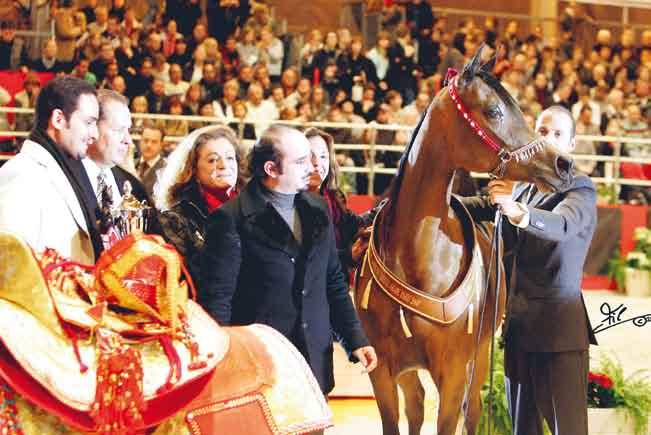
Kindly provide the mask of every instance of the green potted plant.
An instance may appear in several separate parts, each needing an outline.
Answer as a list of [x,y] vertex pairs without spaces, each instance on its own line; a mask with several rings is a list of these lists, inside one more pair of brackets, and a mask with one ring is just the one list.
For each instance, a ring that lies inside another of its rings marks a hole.
[[626,289],[627,295],[638,297],[651,296],[651,230],[645,227],[637,227],[634,232],[635,248],[623,258],[617,251],[614,257],[609,262],[609,276],[616,281],[619,290]]
[[[648,371],[638,371],[627,377],[623,375],[623,369],[617,360],[602,353],[598,371],[589,373],[587,396],[590,434],[619,433],[623,435],[646,435],[651,427],[648,425],[651,414],[651,383],[647,377]],[[496,347],[492,410],[492,414],[489,422],[487,409],[489,393],[488,381],[481,389],[483,408],[477,434],[484,435],[488,433],[488,426],[491,425],[491,433],[497,435],[507,435],[513,433],[508,411],[508,405],[505,389],[503,359],[503,350]],[[550,434],[549,429],[544,425],[545,433]]]

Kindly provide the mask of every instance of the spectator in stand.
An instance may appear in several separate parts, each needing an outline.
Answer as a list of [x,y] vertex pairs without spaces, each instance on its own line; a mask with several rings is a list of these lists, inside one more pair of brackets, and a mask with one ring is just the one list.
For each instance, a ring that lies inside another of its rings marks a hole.
[[296,70],[292,67],[291,67],[284,70],[281,76],[280,84],[282,86],[285,97],[285,106],[291,106],[295,107],[298,101],[293,97],[289,97],[296,92],[296,88],[299,80],[299,75]]
[[258,43],[259,60],[265,63],[269,71],[272,81],[278,81],[280,78],[284,56],[284,50],[282,42],[273,34],[271,27],[267,26],[262,28],[260,31],[260,39]]
[[115,57],[122,73],[129,76],[130,79],[136,75],[138,67],[142,61],[142,57],[139,49],[133,45],[131,38],[127,36],[124,36],[120,38],[121,43],[115,52]]
[[237,49],[237,39],[233,36],[229,36],[224,44],[221,49],[222,60],[224,71],[224,77],[228,80],[236,76],[240,66],[240,58],[239,53]]
[[513,20],[508,23],[505,30],[504,35],[504,41],[508,48],[509,52],[515,52],[518,50],[522,43],[518,36],[519,29],[519,25],[517,21]]
[[42,52],[41,58],[40,58],[32,64],[32,69],[38,72],[46,72],[57,73],[64,72],[67,66],[57,59],[57,42],[53,39],[49,39],[44,42]]
[[413,38],[420,40],[425,40],[429,39],[434,21],[434,17],[431,6],[427,0],[412,0],[406,4],[406,18],[407,24],[411,31]]
[[320,50],[315,54],[313,62],[315,68],[319,69],[319,77],[323,79],[325,71],[327,65],[335,63],[339,54],[337,33],[332,31],[326,34],[325,42]]
[[256,136],[260,137],[261,133],[269,126],[269,122],[279,118],[279,114],[273,102],[264,98],[263,88],[259,84],[254,82],[249,87],[247,94],[248,95],[247,102],[247,120],[248,120],[255,124]]
[[364,88],[362,96],[361,101],[355,103],[355,113],[363,117],[366,122],[370,122],[376,118],[379,105],[376,99],[376,89],[373,84],[369,84]]
[[253,2],[252,7],[251,17],[245,21],[245,27],[249,27],[253,28],[256,32],[256,34],[260,34],[261,29],[265,27],[269,27],[275,30],[275,23],[271,15],[270,11],[269,6],[263,3]]
[[25,70],[28,64],[27,53],[25,47],[24,41],[22,38],[16,37],[16,26],[14,22],[1,21],[0,26],[0,70],[19,70],[17,69]]
[[166,57],[171,56],[175,51],[175,46],[178,41],[183,39],[183,35],[179,33],[176,21],[174,19],[170,19],[166,25],[165,31],[161,34],[161,38],[163,47],[162,50]]
[[249,122],[246,122],[248,113],[247,104],[244,100],[236,100],[233,105],[234,118],[237,120],[228,124],[228,126],[236,132],[238,138],[248,140],[256,140],[255,126]]
[[189,52],[187,43],[184,39],[180,39],[176,41],[174,48],[175,48],[174,54],[168,57],[168,63],[176,63],[182,66],[187,67],[192,61],[192,57],[193,53]]
[[165,101],[165,84],[162,79],[158,78],[154,78],[151,85],[150,90],[144,95],[147,99],[148,103],[148,109],[149,113],[162,113],[163,105]]
[[221,94],[221,86],[218,74],[218,69],[214,63],[204,63],[202,71],[202,76],[199,83],[203,97],[206,102],[212,102],[220,98]]
[[418,62],[423,71],[423,75],[426,77],[432,76],[436,73],[441,62],[440,54],[441,48],[441,34],[439,30],[435,30],[431,32],[429,39],[420,40],[418,46]]
[[380,31],[378,34],[377,44],[369,50],[366,56],[374,65],[379,86],[384,90],[388,89],[386,82],[382,83],[385,80],[389,65],[389,60],[387,55],[387,51],[391,42],[389,33],[385,31]]
[[126,82],[123,76],[119,75],[117,75],[112,79],[111,84],[109,88],[110,89],[122,95],[125,95],[126,89]]
[[82,79],[86,81],[91,85],[96,86],[97,82],[97,78],[93,73],[89,71],[90,64],[88,60],[81,58],[77,63],[77,64],[71,73],[72,76]]
[[[576,134],[583,135],[600,135],[598,125],[593,123],[592,107],[588,104],[586,104],[581,107],[576,124]],[[596,155],[596,149],[594,141],[590,140],[576,140],[576,145],[573,151],[576,154],[581,154]],[[576,159],[576,167],[585,174],[591,176],[596,166],[596,161]]]
[[202,14],[200,2],[199,0],[174,0],[176,1],[167,0],[166,10],[164,17],[165,21],[172,19],[176,20],[178,29],[179,32],[184,35],[189,35],[193,32],[193,27],[199,20]]
[[271,94],[272,80],[269,74],[269,69],[265,63],[258,63],[254,68],[254,80],[258,82],[263,88],[265,98],[269,97]]
[[194,26],[192,30],[192,34],[188,40],[188,52],[194,52],[197,46],[203,43],[208,36],[207,30],[205,25],[201,22],[197,22]]
[[330,106],[329,103],[328,96],[324,88],[318,85],[313,87],[311,96],[310,101],[314,119],[316,121],[325,121]]
[[154,124],[146,124],[143,129],[141,139],[139,146],[140,150],[140,158],[136,166],[136,170],[139,178],[144,185],[149,196],[153,198],[153,192],[154,186],[157,182],[158,172],[164,168],[166,164],[166,160],[162,155],[164,140],[164,132],[160,127]]
[[253,66],[258,60],[260,56],[260,51],[257,43],[255,30],[251,28],[244,28],[242,31],[242,35],[240,40],[237,44],[237,49],[241,62],[246,65]]
[[301,102],[297,107],[297,116],[295,120],[301,123],[308,123],[314,121],[314,118],[311,104],[308,102]]
[[122,25],[124,32],[127,36],[132,37],[136,36],[138,33],[142,31],[143,25],[140,21],[138,21],[135,15],[135,12],[133,8],[128,8],[125,13],[124,19]]
[[119,76],[119,66],[115,60],[107,65],[103,80],[98,83],[98,87],[105,89],[110,89],[113,81],[115,77]]
[[117,17],[120,23],[121,22],[125,19],[124,18],[126,12],[126,8],[125,4],[126,0],[112,0],[112,6],[109,12],[109,15],[113,15]]
[[402,118],[405,125],[410,125],[415,126],[418,122],[421,117],[425,112],[429,106],[431,99],[429,94],[425,92],[419,92],[414,101],[410,104],[404,107],[401,113]]
[[107,24],[107,29],[102,35],[104,41],[110,42],[113,48],[116,49],[121,45],[121,38],[122,32],[121,25],[121,21],[118,16],[109,13]]
[[153,59],[156,59],[160,55],[165,59],[162,49],[163,48],[161,34],[153,30],[147,35],[146,39],[144,51],[144,55]]
[[284,108],[285,104],[285,99],[283,89],[279,83],[275,83],[277,84],[272,85],[269,98],[274,104],[279,112]]
[[95,9],[96,8],[98,3],[97,0],[85,0],[87,1],[83,2],[83,7],[80,8],[80,12],[84,13],[86,17],[86,22],[89,23],[93,22],[96,20]]
[[191,83],[195,82],[199,82],[202,80],[203,70],[206,63],[206,51],[204,45],[199,45],[195,50],[193,54],[193,58],[191,62],[183,63],[184,64],[178,63],[180,65],[184,65],[182,75],[184,80]]
[[552,105],[553,101],[551,87],[547,77],[544,73],[538,73],[535,77],[534,84],[534,88],[536,95],[536,100],[543,108]]
[[107,30],[109,13],[107,6],[100,5],[95,8],[94,12],[95,16],[95,20],[88,23],[87,29],[90,34],[96,34],[101,35]]
[[[147,99],[142,95],[134,97],[131,103],[131,114],[143,114],[148,113],[148,106]],[[143,130],[146,123],[145,118],[139,117],[133,117],[132,123],[131,132],[134,136],[140,136]]]
[[[405,132],[401,132],[393,130],[379,130],[371,128],[366,130],[364,137],[364,142],[369,144],[372,143],[380,145],[401,145],[406,143],[406,139]],[[375,153],[375,160],[377,167],[386,168],[397,168],[402,153],[391,151],[381,151]],[[373,191],[375,195],[383,195],[389,186],[394,176],[389,174],[376,174],[374,180]],[[385,104],[381,104],[377,112],[377,117],[371,125],[377,124],[386,125],[391,122],[389,107]]]
[[150,58],[143,58],[138,70],[136,74],[131,78],[129,80],[127,84],[127,91],[128,97],[132,99],[136,96],[141,95],[145,95],[150,88],[153,80],[152,69],[152,62]]
[[214,37],[222,44],[225,42],[226,37],[235,33],[237,29],[241,27],[246,21],[250,14],[250,2],[247,0],[220,0],[207,2],[206,9],[206,14],[209,34]]
[[233,118],[233,103],[238,100],[240,91],[240,86],[237,78],[226,81],[223,87],[223,96],[221,99],[213,101],[215,116],[219,118]]
[[572,95],[572,85],[567,82],[561,82],[558,87],[556,91],[553,93],[552,98],[555,104],[560,105],[564,107],[570,111],[573,103],[571,99]]
[[416,86],[416,75],[415,77],[416,66],[415,61],[416,49],[411,39],[411,35],[407,26],[401,25],[396,32],[397,38],[388,51],[388,56],[390,61],[390,65],[387,74],[387,82],[390,88],[399,91],[407,103],[411,102],[414,98]]
[[101,45],[101,49],[98,57],[93,60],[90,65],[90,70],[97,78],[98,82],[102,82],[104,80],[109,65],[116,62],[115,52],[112,46],[109,42],[103,42]]
[[391,120],[390,122],[396,124],[405,124],[403,113],[403,101],[402,97],[400,93],[394,90],[389,90],[385,97],[386,109],[388,113]]
[[[30,71],[27,75],[23,84],[23,89],[14,95],[14,107],[19,108],[35,108],[36,100],[41,89],[41,84],[38,75]],[[31,130],[33,125],[33,114],[23,114],[17,113],[15,120],[15,131],[27,132]]]
[[296,121],[298,116],[298,110],[294,107],[288,106],[286,107],[282,107],[284,108],[280,111],[279,118],[282,121]]
[[302,47],[299,53],[300,57],[301,75],[312,79],[316,65],[317,55],[323,48],[323,37],[321,32],[317,29],[313,29],[309,33],[307,40]]
[[[166,138],[174,137],[178,138],[174,141],[168,140],[163,143],[163,154],[166,156],[172,152],[180,138],[188,134],[189,130],[189,125],[187,121],[178,119],[165,120],[164,134]],[[167,114],[176,116],[180,116],[184,114],[184,107],[180,95],[173,95],[167,99],[163,111]]]
[[347,28],[341,28],[337,30],[338,47],[339,53],[347,51],[350,47],[352,40],[352,36],[350,30]]
[[239,73],[237,79],[240,85],[240,97],[244,97],[247,95],[249,86],[254,80],[254,67],[244,64],[239,68]]
[[362,87],[366,84],[377,84],[378,80],[374,64],[364,55],[362,37],[356,36],[351,39],[350,49],[342,52],[337,59],[337,65],[340,83],[342,87],[347,93],[351,94],[351,89],[356,82]]
[[[584,106],[590,107],[592,119],[590,124],[598,128],[601,124],[601,109],[591,96],[589,87],[585,85],[578,85],[578,91],[579,101],[572,106],[572,115],[577,122],[581,116],[580,114]],[[582,135],[586,133],[578,133]]]
[[186,92],[183,104],[184,108],[183,113],[186,115],[198,115],[201,104],[204,99],[203,98],[202,89],[200,83],[191,83],[188,88],[187,92]]
[[165,85],[165,96],[179,96],[184,96],[187,91],[189,87],[189,82],[182,80],[182,70],[180,65],[176,64],[171,64],[169,70],[169,74],[170,80]]
[[[322,87],[325,89],[328,95],[328,99],[333,102],[338,91],[340,91],[340,81],[338,75],[337,67],[336,63],[332,63],[327,65],[324,71],[323,76],[321,82]],[[341,90],[343,91],[345,95],[345,91]]]

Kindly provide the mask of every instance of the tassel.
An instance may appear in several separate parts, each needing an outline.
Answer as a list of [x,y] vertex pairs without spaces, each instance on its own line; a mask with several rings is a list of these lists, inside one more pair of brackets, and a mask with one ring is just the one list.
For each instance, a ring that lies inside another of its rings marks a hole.
[[0,378],[0,434],[5,435],[24,435],[19,419],[18,412],[16,405],[16,397],[14,391],[6,384],[2,378]]
[[97,383],[95,399],[90,414],[96,424],[97,432],[101,435],[131,435],[141,433],[143,421],[142,414],[146,407],[143,392],[143,371],[140,354],[135,348],[122,343],[118,335],[100,329],[97,334],[98,352]]
[[360,307],[365,310],[368,310],[368,306],[369,302],[370,294],[373,282],[373,279],[369,279],[362,295],[362,299],[361,302]]
[[399,309],[399,314],[402,328],[406,338],[412,338],[412,333],[406,321],[406,320],[402,306]]
[[473,330],[473,322],[474,314],[473,305],[471,302],[468,307],[468,319],[467,332],[468,334],[472,334]]
[[174,384],[178,382],[181,376],[182,364],[179,355],[174,347],[170,336],[164,335],[159,338],[159,341],[167,357],[170,364],[170,371],[165,384],[158,389],[157,393],[161,394],[173,388]]

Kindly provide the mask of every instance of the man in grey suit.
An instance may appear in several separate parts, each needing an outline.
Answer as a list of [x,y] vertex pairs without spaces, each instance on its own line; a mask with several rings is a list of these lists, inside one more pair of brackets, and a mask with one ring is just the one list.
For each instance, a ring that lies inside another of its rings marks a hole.
[[[506,386],[514,435],[543,435],[541,416],[546,420],[554,435],[587,435],[587,380],[589,360],[588,353],[589,344],[596,344],[581,293],[581,282],[584,262],[596,225],[596,191],[590,179],[585,174],[575,173],[570,186],[562,191],[550,193],[538,192],[535,185],[515,184],[507,180],[495,180],[489,183],[489,199],[475,197],[464,200],[474,217],[484,220],[492,219],[498,205],[506,218],[503,229],[506,254],[504,259],[509,279],[506,321],[504,326]],[[537,132],[566,153],[574,149],[574,121],[569,111],[560,106],[552,106],[542,113],[535,124]]]
[[164,134],[163,129],[154,123],[145,125],[141,137],[139,145],[141,155],[136,170],[141,181],[144,185],[149,197],[154,197],[154,187],[157,181],[158,172],[165,167],[166,161],[162,154]]

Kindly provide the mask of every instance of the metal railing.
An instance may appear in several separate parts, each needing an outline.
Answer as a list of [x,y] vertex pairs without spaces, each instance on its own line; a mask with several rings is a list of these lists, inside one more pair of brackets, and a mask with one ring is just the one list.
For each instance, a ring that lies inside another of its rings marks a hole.
[[[576,140],[595,142],[607,142],[615,144],[612,155],[572,154],[576,161],[582,161],[603,162],[605,167],[605,177],[592,177],[593,183],[613,186],[618,190],[622,185],[651,187],[651,181],[627,178],[621,177],[620,165],[624,163],[651,164],[651,157],[639,158],[621,156],[621,143],[648,145],[651,153],[651,138],[614,136],[578,135]],[[190,123],[218,124],[247,123],[256,126],[261,125],[280,124],[294,126],[299,128],[316,127],[324,129],[343,129],[371,131],[376,130],[402,131],[411,132],[414,127],[402,125],[370,123],[358,124],[335,122],[305,122],[273,120],[265,121],[242,120],[235,118],[227,118],[139,113],[133,113],[131,118],[164,121],[184,121]],[[334,144],[335,150],[352,151],[367,151],[366,166],[340,166],[340,172],[353,174],[366,173],[368,178],[368,194],[373,194],[374,179],[377,174],[395,174],[398,169],[394,167],[386,168],[376,162],[377,152],[391,152],[402,153],[407,144],[393,145],[385,145],[372,143]],[[0,107],[0,113],[33,114],[33,109]],[[14,136],[19,137],[26,137],[30,132],[9,130],[0,132],[0,137]],[[165,136],[164,142],[179,142],[183,137],[177,136]],[[480,173],[470,173],[474,178],[487,178],[488,174]],[[254,141],[250,140],[241,140],[246,147],[250,147]],[[11,155],[0,155],[0,160],[10,159]],[[134,134],[133,139],[137,141],[140,137]],[[370,134],[371,139],[375,139],[376,135]]]

